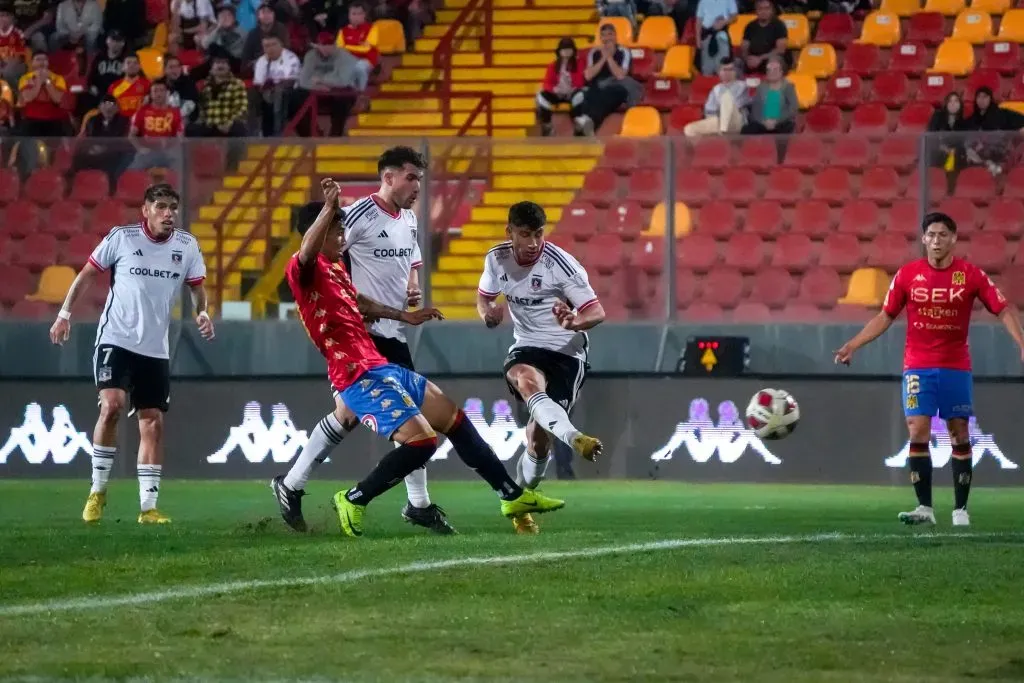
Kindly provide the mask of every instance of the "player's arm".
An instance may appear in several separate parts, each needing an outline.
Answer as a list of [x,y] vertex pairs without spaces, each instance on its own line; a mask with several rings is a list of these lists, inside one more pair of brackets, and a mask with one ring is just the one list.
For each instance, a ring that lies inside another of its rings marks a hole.
[[195,313],[195,320],[202,338],[206,340],[212,340],[215,335],[214,325],[208,311],[208,295],[205,287],[206,267],[197,241],[193,262],[193,266],[186,275],[186,284],[188,285]]
[[91,257],[75,278],[70,287],[63,305],[50,329],[50,339],[53,344],[61,345],[68,340],[70,333],[70,318],[75,305],[89,288],[97,275],[103,271]]
[[357,294],[357,307],[361,315],[366,319],[389,319],[396,320],[410,325],[417,326],[431,319],[444,320],[443,314],[436,308],[425,308],[413,311],[404,311],[380,303],[362,294]]
[[1022,359],[1024,359],[1024,331],[1022,331],[1021,320],[1016,306],[1007,306],[999,316],[1000,319],[1012,338],[1021,350]]
[[338,201],[339,187],[332,179],[326,178],[321,180],[321,185],[325,199],[324,205],[313,223],[303,237],[297,256],[300,268],[300,279],[307,284],[311,279],[318,255],[323,247],[329,228],[334,221],[338,210]]
[[979,269],[976,274],[979,280],[978,297],[990,313],[996,314],[1021,351],[1022,359],[1024,359],[1024,331],[1022,331],[1019,313],[1015,305],[1010,305],[1001,292],[992,281],[990,277]]
[[606,315],[597,295],[589,283],[587,272],[580,267],[563,284],[561,288],[565,301],[560,300],[555,303],[552,310],[561,327],[567,330],[579,332],[589,330],[604,321]]
[[853,355],[860,348],[872,342],[888,330],[895,318],[899,315],[906,303],[907,294],[903,283],[902,270],[897,272],[886,295],[881,311],[875,316],[851,339],[835,352],[834,363],[849,365]]
[[494,328],[502,323],[504,316],[504,306],[499,305],[496,300],[501,292],[501,283],[497,274],[497,269],[489,253],[485,258],[484,268],[478,286],[476,305],[478,315],[488,328]]
[[417,263],[413,263],[410,269],[409,278],[407,285],[407,307],[414,308],[418,306],[422,303],[422,290],[420,286],[419,273],[419,268],[421,264]]

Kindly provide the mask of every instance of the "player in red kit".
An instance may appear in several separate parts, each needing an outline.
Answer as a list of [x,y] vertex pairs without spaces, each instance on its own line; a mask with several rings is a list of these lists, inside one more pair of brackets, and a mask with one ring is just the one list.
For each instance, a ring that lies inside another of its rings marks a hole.
[[925,215],[922,225],[926,257],[904,265],[894,277],[880,313],[834,354],[836,363],[848,364],[856,351],[884,333],[904,308],[907,312],[907,327],[902,388],[902,398],[910,440],[910,471],[919,506],[915,510],[898,514],[904,524],[936,524],[932,504],[932,462],[929,451],[932,417],[937,414],[946,422],[952,442],[952,468],[954,487],[953,526],[969,526],[967,507],[972,475],[972,448],[967,424],[973,413],[971,362],[968,344],[968,334],[972,309],[976,299],[1001,320],[1024,355],[1024,335],[1016,308],[1008,305],[1000,291],[980,268],[952,254],[957,238],[957,226],[951,217],[940,212]]
[[[406,311],[382,305],[357,292],[341,262],[344,234],[338,207],[339,186],[331,178],[321,181],[326,201],[323,209],[304,235],[300,249],[287,265],[286,276],[295,298],[301,320],[315,346],[328,361],[328,376],[335,391],[336,409],[317,426],[338,440],[358,422],[400,445],[383,457],[371,473],[349,490],[339,492],[332,498],[342,531],[349,536],[362,536],[365,506],[430,460],[437,448],[437,430],[448,436],[460,457],[498,492],[504,516],[561,509],[565,502],[521,489],[505,470],[503,465],[466,417],[435,385],[411,370],[389,363],[377,350],[365,327],[365,320],[394,319],[414,326],[443,316],[434,308]],[[277,478],[271,483],[283,509],[298,508],[302,491],[289,490]]]

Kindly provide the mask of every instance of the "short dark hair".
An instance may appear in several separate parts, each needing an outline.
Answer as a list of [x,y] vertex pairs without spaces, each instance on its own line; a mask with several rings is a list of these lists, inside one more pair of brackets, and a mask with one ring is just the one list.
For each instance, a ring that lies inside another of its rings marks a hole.
[[[304,236],[312,226],[325,204],[323,201],[308,202],[298,210],[297,219],[297,229],[300,234]],[[344,219],[344,211],[336,211],[331,226],[341,223]]]
[[149,186],[146,190],[144,196],[144,201],[148,203],[156,201],[160,199],[169,199],[180,202],[180,197],[176,190],[168,183],[158,183]]
[[601,26],[599,32],[611,31],[617,35],[617,30],[614,24],[610,23],[606,23]]
[[161,77],[153,80],[151,83],[151,87],[159,85],[169,89],[169,85],[165,77]]
[[165,53],[163,57],[164,64],[166,68],[167,63],[171,61],[175,61],[181,64],[181,59],[173,54]]
[[125,54],[123,58],[121,58],[125,61],[129,59],[134,59],[138,61],[141,61],[138,54],[135,52],[131,52],[126,54]]
[[546,215],[544,209],[539,205],[531,201],[523,201],[515,204],[510,207],[508,215],[508,221],[509,225],[520,228],[527,228],[533,230],[538,230],[544,227],[546,223]]
[[925,215],[922,221],[921,227],[922,233],[926,232],[929,226],[935,223],[939,223],[945,226],[951,233],[957,234],[957,226],[955,220],[947,214],[942,212],[932,212]]
[[386,150],[379,157],[377,166],[378,170],[378,175],[380,175],[388,168],[401,168],[406,164],[410,164],[421,170],[426,170],[426,162],[422,154],[407,146],[397,146]]
[[369,9],[367,3],[360,0],[356,0],[358,1],[352,3],[349,7],[349,9],[356,8],[362,9],[365,13],[369,13]]

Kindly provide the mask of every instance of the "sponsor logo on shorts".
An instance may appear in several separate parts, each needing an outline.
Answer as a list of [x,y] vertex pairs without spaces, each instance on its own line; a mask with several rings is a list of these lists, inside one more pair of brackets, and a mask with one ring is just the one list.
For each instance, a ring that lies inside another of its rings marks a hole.
[[362,418],[361,423],[367,428],[372,431],[376,433],[378,430],[377,422],[375,416],[371,415],[367,415]]

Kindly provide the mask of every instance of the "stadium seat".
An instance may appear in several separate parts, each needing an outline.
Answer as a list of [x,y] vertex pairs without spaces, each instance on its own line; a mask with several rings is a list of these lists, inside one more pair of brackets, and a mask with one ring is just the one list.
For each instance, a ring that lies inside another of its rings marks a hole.
[[911,78],[918,78],[930,65],[929,53],[923,42],[903,42],[891,50],[889,66],[890,70],[903,72]]
[[1024,306],[1024,267],[1014,264],[1004,275],[1002,287],[1006,297],[1020,308]]
[[76,234],[87,232],[85,226],[85,211],[80,203],[68,200],[56,203],[48,210],[46,218],[42,225],[42,231],[52,234],[61,239],[67,239]]
[[[927,194],[930,201],[939,201],[945,198],[947,194],[947,181],[945,172],[941,168],[933,167],[927,168]],[[916,199],[920,198],[921,186],[921,181],[919,170],[915,168],[911,173],[907,182],[907,197],[911,199]]]
[[947,73],[956,76],[965,76],[974,70],[974,51],[971,43],[956,39],[946,39],[939,47],[936,53],[934,64],[929,72]]
[[601,160],[601,166],[610,167],[622,176],[629,173],[637,166],[639,145],[636,140],[618,138],[614,138],[607,141],[604,148],[604,155]]
[[64,246],[63,253],[62,262],[77,267],[85,266],[84,265],[97,245],[98,240],[92,235],[85,234],[72,236],[68,243]]
[[589,202],[599,207],[605,207],[617,198],[617,179],[615,174],[611,169],[595,168],[588,173],[584,178],[580,194],[578,198],[582,201]]
[[654,137],[662,133],[660,116],[657,109],[647,106],[635,106],[627,110],[623,119],[620,135],[627,137]]
[[804,118],[804,124],[807,131],[818,134],[838,133],[844,130],[842,113],[839,108],[833,105],[818,105],[807,112]]
[[822,239],[833,232],[835,222],[833,213],[827,202],[815,201],[805,201],[797,204],[793,212],[791,229],[791,233],[804,234],[815,239]]
[[1016,112],[1020,114],[1024,115],[1024,102],[1016,101],[1003,101],[1000,106],[1001,108]]
[[76,173],[72,185],[69,199],[91,206],[110,196],[110,183],[108,175],[104,171],[94,170],[84,170]]
[[640,203],[632,200],[612,202],[604,216],[606,231],[618,234],[621,239],[628,241],[636,238],[648,227],[645,223],[645,213]]
[[671,17],[665,16],[652,16],[644,19],[635,42],[638,47],[646,47],[660,52],[667,50],[678,42],[675,23]]
[[57,260],[57,241],[55,235],[42,233],[35,233],[27,236],[22,241],[12,256],[12,264],[26,267],[33,271],[41,271],[46,267],[54,264]]
[[775,171],[769,176],[764,198],[788,204],[794,204],[806,196],[806,189],[803,176],[796,169],[788,168],[782,168]]
[[817,81],[812,75],[797,72],[793,72],[787,75],[787,79],[793,84],[797,94],[798,103],[800,110],[806,110],[817,105],[819,97]]
[[873,100],[880,102],[890,109],[898,109],[904,106],[909,98],[910,92],[910,85],[909,80],[905,73],[898,71],[889,70],[876,73],[872,83]]
[[644,237],[633,247],[632,266],[641,270],[647,275],[659,275],[664,271],[665,263],[664,240]]
[[703,119],[703,112],[701,107],[687,104],[679,104],[674,107],[669,115],[667,125],[669,135],[681,135],[688,124]]
[[737,165],[761,171],[768,171],[778,165],[778,148],[771,136],[749,136],[742,139],[738,149],[736,163]]
[[391,19],[380,19],[375,21],[367,37],[367,42],[376,47],[380,53],[386,55],[405,53],[407,42],[403,26],[401,22]]
[[719,261],[719,249],[718,244],[714,238],[708,235],[695,233],[686,237],[677,243],[676,256],[678,265],[699,273],[708,273]]
[[835,269],[824,267],[810,269],[802,278],[797,296],[798,300],[806,302],[823,309],[830,309],[834,307],[838,299],[843,293],[841,281]]
[[746,217],[743,223],[743,230],[770,240],[781,233],[785,224],[785,219],[782,205],[775,201],[765,200],[758,200],[751,203],[747,210]]
[[743,293],[744,285],[743,277],[736,269],[715,269],[708,274],[704,283],[702,301],[697,303],[705,303],[717,306],[721,308],[733,308],[738,304]]
[[821,79],[827,78],[835,72],[837,67],[837,58],[835,50],[832,45],[824,43],[812,43],[805,46],[800,52],[797,67],[798,72],[805,73]]
[[990,203],[986,209],[984,230],[998,232],[1009,237],[1019,238],[1024,230],[1024,205],[1021,201],[1012,199],[1000,199]]
[[880,229],[881,223],[881,215],[878,205],[872,200],[859,199],[847,202],[839,213],[838,232],[853,235],[859,239],[866,240],[874,237]]
[[224,176],[225,162],[225,146],[216,144],[202,143],[191,140],[187,147],[191,168],[197,178],[220,178]]
[[787,44],[789,49],[802,49],[810,40],[810,26],[807,16],[800,14],[793,14],[788,13],[779,15],[779,19],[785,24],[787,31]]
[[19,177],[14,170],[6,168],[0,168],[0,204],[6,205],[18,198],[21,192],[21,185]]
[[[761,304],[773,309],[783,308],[796,293],[797,284],[790,272],[783,268],[777,267],[770,267],[759,271],[753,278],[753,284],[747,304]],[[745,314],[737,307],[737,315]]]
[[707,203],[700,209],[696,216],[694,229],[704,235],[709,235],[717,239],[725,240],[731,237],[737,230],[740,218],[736,211],[734,201],[716,200]]
[[920,206],[916,199],[902,199],[893,201],[887,212],[888,218],[884,221],[887,228],[886,232],[891,232],[906,239],[920,240],[919,218]]
[[741,272],[747,274],[755,273],[767,263],[767,252],[763,241],[759,235],[740,232],[725,244],[724,263],[727,267],[736,268]]
[[644,104],[661,111],[669,111],[681,102],[681,86],[679,80],[667,78],[657,78],[648,80],[645,85]]
[[656,67],[655,52],[649,48],[639,47],[633,47],[629,49],[631,57],[630,73],[633,78],[644,82],[653,76]]
[[64,180],[60,173],[52,169],[40,169],[32,173],[24,187],[24,197],[42,206],[49,206],[63,199],[65,194],[65,185]]
[[786,233],[779,236],[773,249],[771,263],[773,267],[783,268],[790,272],[801,273],[813,264],[814,256],[813,244],[808,234]]
[[1024,198],[1024,167],[1015,167],[1009,170],[1003,185],[1003,196],[1019,199]]
[[829,268],[833,268],[843,273],[850,273],[862,263],[862,248],[857,238],[852,234],[829,234],[825,239],[820,250],[819,259],[820,265]]
[[141,206],[143,195],[150,182],[150,176],[144,171],[130,170],[123,173],[118,180],[115,197],[130,206]]
[[690,91],[689,104],[702,107],[711,91],[719,81],[718,77],[704,76],[700,74],[695,74],[690,86]]
[[959,197],[947,197],[939,203],[938,210],[950,216],[957,224],[959,229],[963,231],[960,235],[969,238],[979,226],[979,217],[977,208],[971,200]]
[[[674,205],[673,235],[676,239],[689,235],[692,230],[692,219],[689,207],[683,202],[677,201]],[[666,234],[668,217],[667,212],[667,204],[663,202],[656,205],[652,213],[650,226],[642,234],[646,236],[662,236]]]
[[909,102],[900,112],[897,121],[896,131],[900,133],[920,133],[925,131],[927,127],[934,110],[932,106],[923,102]]
[[692,207],[699,206],[718,195],[718,183],[707,171],[694,169],[678,170],[675,176],[675,189],[677,198]]
[[587,242],[604,223],[602,212],[590,203],[576,201],[564,208],[557,227],[559,238],[567,237],[579,242]]
[[694,168],[701,169],[723,169],[731,165],[733,148],[729,140],[716,137],[706,137],[694,140],[692,144],[692,158],[691,163]]
[[955,196],[964,199],[987,201],[996,197],[998,193],[996,183],[992,175],[985,167],[967,167],[960,171],[956,179]]
[[876,307],[880,307],[883,302],[889,287],[891,279],[883,269],[869,268],[857,268],[852,274],[848,282],[846,295],[838,300],[838,304]]
[[30,291],[34,278],[27,268],[19,266],[12,266],[5,269],[4,277],[0,279],[0,304],[10,306],[23,299],[26,292]]
[[632,21],[625,17],[602,17],[595,29],[594,38],[594,44],[600,45],[600,33],[601,27],[610,24],[615,27],[617,40],[620,45],[627,47],[631,47],[634,43],[634,34]]
[[622,247],[622,242],[616,234],[602,233],[594,236],[587,245],[587,264],[599,273],[606,276],[618,272],[626,263],[627,252]]
[[928,47],[936,47],[946,38],[945,25],[945,20],[942,14],[933,12],[915,14],[909,20],[905,38],[908,43],[919,43]]
[[137,53],[144,76],[151,81],[162,77],[164,72],[164,55],[163,51],[152,47],[138,49]]
[[868,244],[866,256],[866,262],[868,266],[880,268],[888,272],[894,272],[905,263],[914,256],[905,234],[891,230],[881,232],[872,240]]
[[739,14],[729,26],[728,31],[730,37],[730,41],[733,47],[739,47],[742,43],[744,33],[747,25],[756,20],[756,14]]
[[987,70],[994,70],[1005,76],[1011,76],[1019,70],[1021,62],[1020,46],[1016,43],[1004,41],[994,41],[986,44],[980,66]]
[[1002,16],[998,37],[1001,41],[1002,40],[1018,43],[1024,42],[1024,9],[1011,9]]
[[663,171],[659,169],[639,168],[627,177],[627,191],[626,195],[629,199],[640,202],[642,206],[652,207],[664,200],[666,196]]
[[971,0],[970,4],[970,8],[975,10],[987,12],[992,15],[998,16],[1002,15],[1011,9],[1013,5],[1012,0]]
[[915,136],[897,135],[889,136],[881,141],[877,151],[876,163],[881,166],[889,166],[901,171],[909,169],[917,163],[918,141]]
[[878,46],[859,43],[854,43],[849,45],[844,54],[842,66],[842,70],[864,77],[868,77],[882,69],[882,54]]
[[1003,90],[1001,78],[999,72],[995,70],[979,68],[972,72],[967,78],[963,97],[965,102],[969,102],[973,106],[974,97],[977,90],[982,87],[987,87],[994,93],[997,99],[1003,96]]
[[1003,271],[1009,264],[1008,244],[1005,236],[998,232],[981,231],[971,237],[969,245],[966,249],[967,257],[977,266],[989,274],[997,274]]
[[694,52],[693,47],[689,45],[673,45],[666,53],[662,67],[659,73],[661,77],[685,80],[690,80],[693,76]]
[[827,155],[825,145],[820,136],[804,135],[795,135],[789,140],[783,165],[809,171],[817,169],[823,166]]
[[89,232],[95,232],[100,229],[108,231],[110,227],[123,225],[131,221],[134,214],[130,218],[129,212],[123,204],[116,200],[111,198],[107,198],[96,204],[92,211],[91,222],[92,228]]
[[952,38],[965,41],[973,45],[983,45],[994,36],[991,16],[986,12],[970,9],[961,12],[957,17],[953,29]]
[[853,112],[850,129],[851,133],[880,136],[886,134],[890,129],[888,118],[888,112],[884,104],[876,102],[859,104]]
[[882,0],[878,11],[895,15],[901,18],[907,18],[921,11],[921,5],[920,0]]
[[931,12],[941,14],[945,16],[954,17],[961,13],[966,7],[966,0],[926,0],[923,12]]
[[697,300],[700,290],[701,278],[698,277],[691,273],[677,269],[675,281],[675,301],[677,309],[685,309]]
[[818,22],[815,37],[815,42],[837,45],[848,45],[852,50],[856,36],[856,26],[852,16],[846,13],[826,13]]
[[[754,324],[760,323],[764,324],[772,322],[775,316],[766,304],[748,300],[741,300],[731,312],[730,320],[735,323]],[[759,283],[754,285],[760,287]]]
[[834,206],[842,205],[852,194],[852,188],[849,173],[845,168],[829,167],[816,174],[812,177],[811,199],[825,201]]
[[863,84],[859,76],[851,72],[839,71],[830,78],[826,85],[823,103],[837,106],[843,109],[852,109],[862,102],[863,94]]
[[955,89],[956,85],[955,80],[950,74],[942,73],[930,73],[922,77],[919,87],[917,96],[917,100],[924,102],[933,107],[938,107],[942,105],[947,95]]
[[890,202],[895,198],[901,196],[903,191],[902,183],[899,176],[894,168],[883,166],[867,168],[862,177],[859,198],[886,203]]
[[71,267],[60,265],[54,266],[46,266],[42,273],[36,291],[27,295],[25,300],[56,304],[63,303],[70,287],[76,276],[76,271]]
[[741,205],[746,205],[758,198],[760,191],[758,178],[754,171],[748,168],[731,168],[726,170],[722,178],[720,196]]
[[881,11],[877,11],[869,13],[864,21],[859,42],[885,47],[890,47],[898,43],[901,38],[901,29],[899,16]]
[[40,231],[41,212],[36,204],[26,199],[19,199],[10,203],[4,211],[2,228],[5,235],[12,237],[25,237]]

